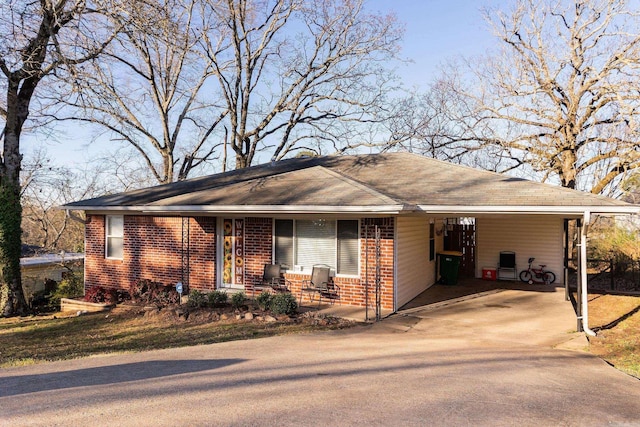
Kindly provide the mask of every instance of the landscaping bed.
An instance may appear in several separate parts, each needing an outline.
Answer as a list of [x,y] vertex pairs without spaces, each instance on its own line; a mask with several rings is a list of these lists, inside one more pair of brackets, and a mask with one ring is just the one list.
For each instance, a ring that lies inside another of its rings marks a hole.
[[247,298],[243,291],[231,294],[218,290],[207,293],[192,290],[183,303],[175,288],[145,280],[135,283],[127,292],[101,287],[89,288],[83,298],[65,299],[61,306],[69,310],[17,318],[0,319],[0,367],[22,365],[115,352],[130,352],[213,343],[295,333],[352,327],[356,322],[322,315],[315,311],[299,311],[295,296],[289,293],[260,293],[255,300]]
[[79,314],[75,313],[52,313],[42,316],[0,319],[0,341],[4,344],[0,350],[0,367],[16,366],[116,352],[133,352],[176,347],[183,347],[221,342],[353,327],[355,322],[337,318],[324,316],[315,311],[302,312],[291,315],[274,314],[269,311],[263,311],[250,301],[238,309],[227,307],[190,307],[185,304],[161,306],[127,303],[118,304],[109,312]]

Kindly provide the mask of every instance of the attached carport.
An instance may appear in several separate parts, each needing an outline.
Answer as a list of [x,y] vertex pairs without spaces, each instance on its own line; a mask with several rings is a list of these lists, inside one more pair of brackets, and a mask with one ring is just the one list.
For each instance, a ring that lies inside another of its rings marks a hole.
[[[589,227],[596,216],[618,216],[638,214],[640,210],[638,206],[622,204],[567,205],[564,199],[547,198],[548,205],[540,206],[442,206],[422,205],[418,207],[428,215],[443,217],[473,217],[476,221],[476,278],[480,278],[483,266],[497,266],[500,251],[507,250],[517,252],[517,271],[527,268],[526,260],[530,257],[535,257],[537,262],[546,264],[549,270],[556,272],[557,282],[565,287],[565,295],[568,300],[568,286],[569,244],[568,225],[571,220],[575,222],[578,237],[576,245],[577,257],[578,297],[578,328],[590,335],[596,334],[588,328],[587,281],[587,246]],[[584,201],[597,200],[598,196],[585,194]]]

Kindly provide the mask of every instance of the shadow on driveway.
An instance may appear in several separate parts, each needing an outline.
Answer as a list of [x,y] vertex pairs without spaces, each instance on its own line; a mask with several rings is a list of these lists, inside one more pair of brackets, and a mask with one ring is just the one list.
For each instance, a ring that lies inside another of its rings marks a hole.
[[245,359],[191,360],[166,360],[130,363],[39,374],[10,376],[2,378],[2,384],[0,388],[0,397],[12,396],[37,392],[57,390],[79,387],[105,385],[143,380],[182,374],[206,371],[220,368],[247,361]]

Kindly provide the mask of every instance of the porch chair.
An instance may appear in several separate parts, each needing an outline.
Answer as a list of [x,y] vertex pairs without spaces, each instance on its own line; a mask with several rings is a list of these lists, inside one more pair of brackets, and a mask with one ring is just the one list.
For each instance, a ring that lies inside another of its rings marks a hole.
[[263,276],[260,283],[253,286],[253,294],[254,298],[256,289],[271,289],[277,292],[289,292],[286,280],[282,276],[282,270],[280,264],[265,264],[264,269]]
[[515,252],[511,251],[501,251],[499,255],[499,262],[497,268],[497,279],[513,280],[517,280],[517,275],[516,256]]
[[336,300],[340,300],[340,288],[330,279],[330,267],[323,265],[315,265],[312,270],[311,278],[302,282],[299,305],[302,303],[302,298],[304,293],[310,294],[310,299],[313,303],[316,294],[319,296],[318,305],[319,306],[323,297],[330,300],[332,305]]

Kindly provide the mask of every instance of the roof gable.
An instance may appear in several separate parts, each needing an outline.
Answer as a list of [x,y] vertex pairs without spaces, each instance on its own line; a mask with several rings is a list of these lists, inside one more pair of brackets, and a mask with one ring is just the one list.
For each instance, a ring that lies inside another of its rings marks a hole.
[[158,200],[149,204],[156,206],[190,206],[211,205],[244,206],[277,205],[318,206],[324,205],[335,206],[377,206],[387,204],[397,204],[394,200],[370,188],[321,166],[313,166],[306,168],[269,175],[260,176],[252,179],[238,180],[225,185],[220,185],[186,193]]

